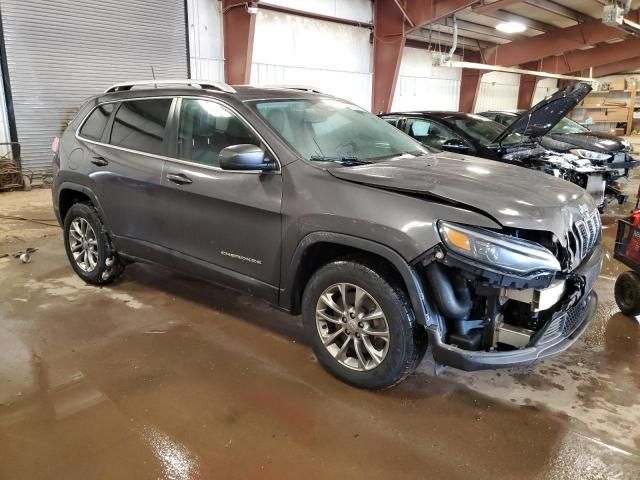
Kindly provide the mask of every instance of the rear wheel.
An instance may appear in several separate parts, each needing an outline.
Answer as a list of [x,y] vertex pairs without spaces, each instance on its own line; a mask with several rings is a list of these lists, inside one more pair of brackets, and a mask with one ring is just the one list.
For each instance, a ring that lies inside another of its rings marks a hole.
[[123,267],[118,260],[97,211],[90,205],[78,203],[71,207],[65,217],[64,226],[64,240],[66,253],[73,269],[84,281],[92,284],[101,285],[110,283],[123,273]]
[[413,371],[423,356],[426,348],[426,336],[423,328],[416,324],[411,306],[402,290],[370,267],[356,261],[340,260],[331,263],[319,269],[309,282],[303,296],[303,321],[315,353],[322,365],[339,379],[357,387],[371,389],[383,389],[391,387],[400,382]]
[[622,313],[629,316],[635,316],[640,315],[640,275],[632,271],[627,271],[619,275],[615,283],[614,294],[616,302]]

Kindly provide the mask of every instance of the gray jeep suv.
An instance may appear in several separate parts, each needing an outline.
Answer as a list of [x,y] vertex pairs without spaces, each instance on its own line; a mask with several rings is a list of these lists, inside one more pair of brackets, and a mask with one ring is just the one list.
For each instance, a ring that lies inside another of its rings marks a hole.
[[540,172],[458,154],[432,151],[375,116],[347,102],[302,88],[251,88],[192,80],[117,85],[86,102],[60,139],[52,197],[71,266],[84,281],[101,285],[115,280],[129,261],[152,261],[254,295],[294,314],[301,313],[308,337],[321,364],[339,378],[360,388],[381,389],[395,385],[413,371],[429,344],[436,362],[468,370],[525,365],[565,350],[584,332],[598,302],[592,288],[601,266],[601,229],[597,208],[584,189]]

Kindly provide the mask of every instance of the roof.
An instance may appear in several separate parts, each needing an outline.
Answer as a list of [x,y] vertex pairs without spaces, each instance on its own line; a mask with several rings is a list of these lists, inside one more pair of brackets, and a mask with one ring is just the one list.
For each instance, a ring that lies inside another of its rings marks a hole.
[[214,96],[232,98],[241,101],[245,101],[261,99],[292,99],[316,97],[323,94],[309,87],[288,86],[256,87],[244,85],[231,87],[226,84],[224,89],[214,87],[202,88],[182,83],[174,83],[166,82],[155,85],[150,81],[134,85],[130,88],[116,91],[109,91],[99,96],[100,101],[105,101],[119,99],[161,96],[178,96],[182,95],[201,96]]

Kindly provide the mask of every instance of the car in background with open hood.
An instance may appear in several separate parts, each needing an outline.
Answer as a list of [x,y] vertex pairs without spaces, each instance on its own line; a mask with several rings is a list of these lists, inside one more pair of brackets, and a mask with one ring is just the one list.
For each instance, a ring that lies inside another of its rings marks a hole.
[[543,139],[592,89],[587,82],[579,82],[552,95],[518,117],[507,127],[484,116],[457,112],[423,111],[383,114],[382,118],[424,144],[433,148],[500,161],[542,171],[572,182],[586,189],[602,208],[605,200],[605,188],[624,173],[624,169],[632,166],[632,161],[616,162],[616,169],[604,161],[593,160],[569,151],[561,153],[548,147]]
[[[605,132],[593,131],[582,125],[566,117],[560,120],[548,133],[538,139],[542,146],[550,150],[560,153],[571,153],[583,159],[590,160],[592,164],[609,166],[611,170],[607,176],[607,192],[613,195],[620,194],[615,184],[615,180],[628,175],[629,169],[639,165],[631,155],[633,151],[629,142],[624,138],[609,134]],[[478,114],[508,127],[525,113],[525,109],[517,111],[487,111]]]

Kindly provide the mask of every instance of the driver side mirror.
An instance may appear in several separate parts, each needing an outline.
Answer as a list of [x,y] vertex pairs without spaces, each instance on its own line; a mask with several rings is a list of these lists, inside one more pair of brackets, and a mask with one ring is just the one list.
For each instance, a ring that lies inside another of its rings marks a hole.
[[276,169],[276,162],[272,161],[265,161],[265,151],[261,148],[255,145],[249,144],[239,144],[226,147],[219,152],[219,164],[221,169],[226,170],[253,171],[259,170],[262,171],[270,171]]
[[454,152],[460,152],[469,151],[470,147],[462,141],[458,139],[449,139],[442,144],[442,148]]

